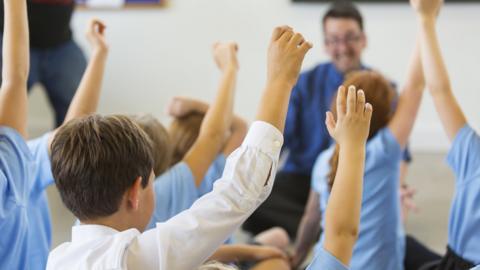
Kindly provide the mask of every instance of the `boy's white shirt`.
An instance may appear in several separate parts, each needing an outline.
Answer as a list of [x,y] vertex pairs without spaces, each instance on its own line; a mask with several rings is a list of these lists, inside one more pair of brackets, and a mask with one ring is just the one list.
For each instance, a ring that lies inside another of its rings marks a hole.
[[119,232],[109,227],[98,225],[80,225],[72,227],[72,241],[64,243],[53,250],[48,257],[47,269],[151,269],[174,270],[190,270],[195,269],[203,263],[251,214],[270,194],[273,184],[277,168],[280,151],[283,144],[283,135],[278,129],[265,122],[258,121],[253,123],[241,147],[231,154],[227,160],[222,178],[216,182],[213,191],[198,199],[191,208],[177,215],[163,223],[157,223],[156,228],[142,233],[135,229]]

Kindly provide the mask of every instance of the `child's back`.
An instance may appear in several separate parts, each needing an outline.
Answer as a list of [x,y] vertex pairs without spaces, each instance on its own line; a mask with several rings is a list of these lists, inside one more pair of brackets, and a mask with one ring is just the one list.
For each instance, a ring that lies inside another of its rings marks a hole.
[[[402,149],[388,128],[383,128],[372,138],[366,143],[366,153],[363,194],[359,237],[354,249],[350,269],[403,269],[403,262],[405,251],[405,236],[400,216],[399,199],[399,166],[402,159]],[[312,180],[312,187],[320,196],[320,212],[325,213],[330,193],[330,188],[328,184],[328,174],[331,170],[329,163],[334,151],[335,145],[321,154],[315,163]],[[317,249],[323,244],[324,234],[315,248]],[[397,254],[395,257],[390,254]]]

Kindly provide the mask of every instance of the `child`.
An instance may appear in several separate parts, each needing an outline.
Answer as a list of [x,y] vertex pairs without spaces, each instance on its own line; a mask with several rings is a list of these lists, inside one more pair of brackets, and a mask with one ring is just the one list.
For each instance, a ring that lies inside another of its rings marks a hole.
[[28,239],[29,221],[26,208],[34,181],[32,173],[36,165],[26,143],[27,131],[27,82],[29,67],[29,36],[28,32],[26,0],[3,0],[5,13],[4,20],[2,81],[0,93],[0,226],[1,230],[0,241],[0,269],[26,269],[29,265],[28,261],[32,246]]
[[[148,137],[138,126],[126,116],[94,116],[70,122],[59,130],[52,143],[52,170],[63,201],[83,224],[72,228],[72,242],[64,243],[51,252],[46,269],[105,269],[194,269],[204,262],[216,249],[252,212],[270,194],[283,138],[279,130],[283,130],[289,96],[298,76],[303,58],[312,45],[286,27],[275,28],[269,50],[267,84],[257,116],[257,121],[252,126],[241,147],[229,156],[222,178],[218,180],[213,191],[200,198],[191,208],[163,223],[157,223],[156,228],[144,231],[151,217],[154,205],[153,178],[153,162]],[[234,51],[230,46],[229,50],[222,50],[222,60],[232,59]]]
[[[346,78],[344,85],[354,85],[358,88],[364,90],[367,101],[371,103],[375,109],[372,118],[370,133],[366,148],[366,156],[364,180],[364,187],[361,216],[360,236],[355,246],[351,263],[351,269],[394,270],[402,270],[405,252],[405,236],[401,220],[399,201],[399,165],[417,114],[421,99],[424,85],[418,46],[415,47],[408,73],[407,83],[399,98],[398,106],[394,114],[391,108],[392,100],[395,95],[390,83],[382,76],[376,72],[366,71],[356,72]],[[309,221],[301,227],[294,258],[297,265],[302,261],[314,238],[310,232],[318,232],[321,218],[321,213],[325,213],[330,190],[334,183],[338,162],[339,146],[333,146],[320,155],[314,167],[312,181],[312,189],[304,219]],[[326,240],[326,236],[322,236],[316,248],[317,252],[320,247]]]
[[426,79],[426,83],[445,131],[452,144],[450,151],[446,160],[453,170],[457,179],[454,197],[450,214],[447,252],[439,264],[436,264],[427,269],[450,270],[462,270],[472,268],[476,265],[480,265],[480,158],[480,136],[471,128],[453,94],[447,70],[443,62],[442,56],[436,34],[435,23],[443,1],[439,0],[411,0],[411,5],[417,13],[418,25],[420,32],[421,56]]
[[372,114],[372,106],[365,102],[365,93],[361,90],[357,92],[354,86],[350,86],[347,93],[345,87],[340,87],[337,97],[337,123],[331,112],[327,112],[326,123],[329,133],[339,146],[339,154],[338,169],[335,176],[336,183],[331,192],[330,203],[326,211],[324,241],[322,246],[318,249],[315,258],[308,268],[309,269],[344,270],[351,260],[353,248],[358,236],[363,185],[362,181],[365,159],[365,143],[369,133],[370,121]]
[[[210,106],[200,101],[181,97],[174,97],[168,106],[168,114],[174,118],[169,127],[169,132],[173,149],[173,155],[171,165],[173,166],[182,161],[185,156],[191,148],[198,137],[205,114]],[[211,191],[213,187],[214,181],[220,178],[225,166],[226,157],[230,155],[234,150],[240,146],[246,134],[248,128],[246,122],[239,117],[234,115],[232,121],[231,127],[227,130],[221,150],[209,168],[200,184],[197,188],[199,197]]]
[[[183,116],[188,113],[197,112],[205,113],[204,119],[201,123],[198,134],[180,158],[176,144],[179,140],[188,136],[188,134],[170,134],[170,141],[173,147],[173,161],[176,162],[168,171],[158,177],[154,184],[154,188],[156,196],[155,208],[150,225],[146,228],[154,228],[156,223],[165,221],[184,210],[190,208],[194,201],[211,190],[214,180],[204,181],[207,173],[222,149],[227,155],[240,145],[244,135],[245,125],[240,130],[241,134],[234,134],[224,150],[225,136],[232,125],[234,96],[238,66],[236,54],[238,48],[235,43],[220,44],[216,43],[213,47],[213,55],[218,67],[222,73],[216,98],[210,107],[203,103],[184,99],[174,99],[169,106],[169,112],[177,116]],[[151,121],[141,126],[148,126],[147,133],[153,138],[152,132],[159,129],[154,129],[154,123]],[[163,150],[158,147],[155,152]],[[154,141],[160,140],[157,135]],[[156,158],[154,162],[160,162]],[[221,163],[222,169],[225,165]],[[215,180],[221,176],[220,174]]]
[[[50,248],[51,242],[51,228],[47,197],[45,191],[48,186],[55,183],[51,171],[50,154],[50,144],[56,132],[56,129],[36,139],[28,141],[28,146],[37,165],[36,170],[32,171],[34,182],[30,195],[27,208],[27,213],[30,220],[28,234],[28,240],[31,245],[31,253],[29,257],[29,269],[45,269]],[[65,119],[65,123],[72,119],[91,114],[96,111],[98,103],[105,64],[108,52],[108,46],[103,35],[105,26],[100,20],[91,20],[87,29],[87,37],[93,49],[92,56],[90,62],[70,106]]]

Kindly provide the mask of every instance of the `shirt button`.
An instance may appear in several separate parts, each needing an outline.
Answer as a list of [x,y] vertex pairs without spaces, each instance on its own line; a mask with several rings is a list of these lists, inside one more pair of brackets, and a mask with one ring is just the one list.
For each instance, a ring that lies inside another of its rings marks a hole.
[[278,148],[281,147],[281,142],[277,140],[274,141],[274,146]]

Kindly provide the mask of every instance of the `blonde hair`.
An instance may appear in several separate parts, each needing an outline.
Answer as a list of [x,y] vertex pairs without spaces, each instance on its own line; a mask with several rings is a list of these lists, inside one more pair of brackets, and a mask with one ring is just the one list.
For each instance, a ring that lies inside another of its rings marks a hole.
[[197,270],[238,270],[238,268],[233,266],[231,266],[215,261],[211,261],[209,262],[208,262],[199,267]]
[[204,118],[204,113],[193,112],[195,113],[190,113],[182,117],[175,118],[170,125],[169,131],[171,139],[171,143],[173,150],[171,165],[173,165],[181,161],[192,146],[196,140],[199,134],[202,122]]
[[172,149],[170,137],[168,132],[164,126],[151,114],[143,114],[141,115],[136,115],[130,116],[133,121],[147,134],[151,141],[152,151],[153,156],[154,160],[154,172],[156,176],[163,174],[170,166],[172,157]]

